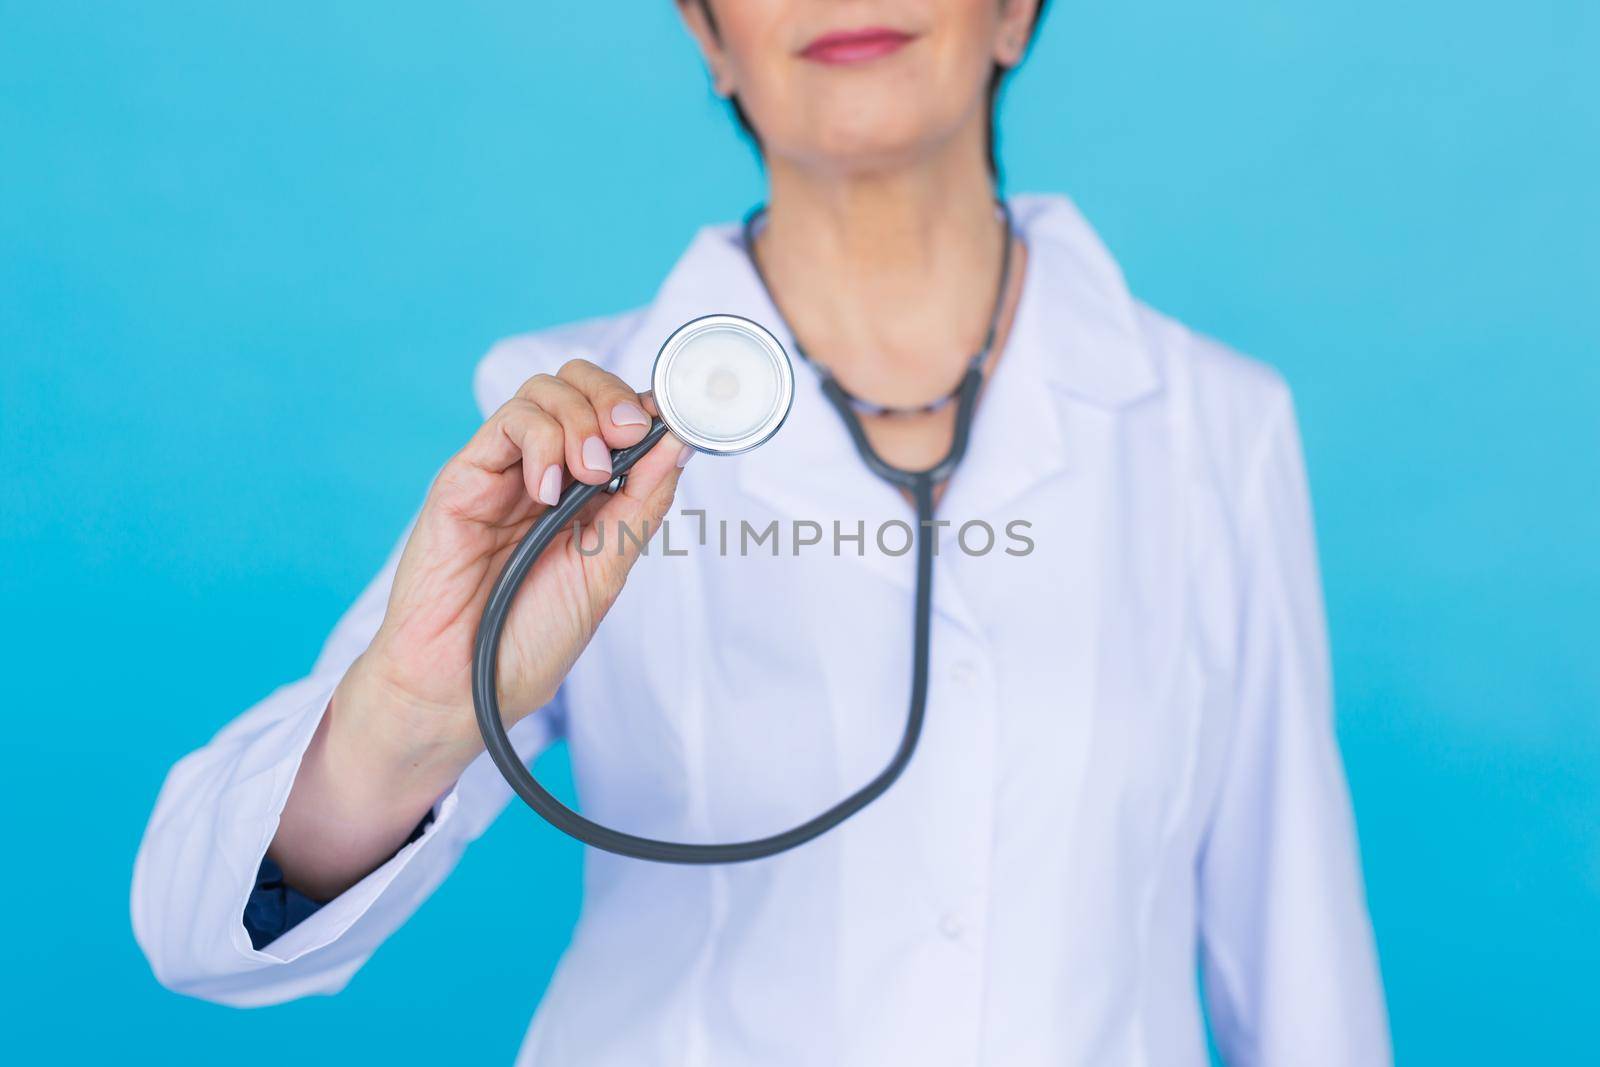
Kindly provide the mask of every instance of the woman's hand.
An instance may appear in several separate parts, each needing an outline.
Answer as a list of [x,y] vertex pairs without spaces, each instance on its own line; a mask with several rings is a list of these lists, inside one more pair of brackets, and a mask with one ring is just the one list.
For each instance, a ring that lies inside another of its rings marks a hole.
[[[515,545],[570,480],[602,485],[611,479],[610,451],[637,443],[648,431],[647,401],[615,376],[586,361],[572,361],[555,376],[536,375],[490,418],[438,475],[400,559],[385,619],[361,664],[362,681],[389,710],[370,725],[393,744],[419,753],[438,747],[456,750],[456,763],[481,749],[469,688],[474,642],[489,590]],[[507,727],[549,700],[618,594],[637,552],[616,552],[615,524],[654,530],[670,506],[686,446],[668,436],[634,467],[620,493],[596,502],[586,520],[613,528],[605,551],[587,556],[578,551],[570,528],[562,532],[532,568],[508,618],[499,659],[499,690]]]
[[[600,485],[611,480],[610,451],[640,442],[648,430],[650,401],[592,362],[570,361],[556,376],[538,375],[489,418],[439,473],[401,555],[383,622],[369,648],[347,672],[305,757],[271,850],[291,884],[312,895],[332,896],[391,854],[436,798],[482,749],[470,689],[474,642],[489,590],[516,544],[571,480]],[[508,727],[549,701],[617,596],[638,553],[636,540],[614,535],[619,522],[640,535],[655,530],[670,506],[688,447],[669,434],[633,467],[621,492],[597,499],[580,519],[590,537],[596,522],[608,527],[605,550],[588,556],[578,550],[571,528],[561,531],[530,571],[507,619],[499,659],[499,700]]]

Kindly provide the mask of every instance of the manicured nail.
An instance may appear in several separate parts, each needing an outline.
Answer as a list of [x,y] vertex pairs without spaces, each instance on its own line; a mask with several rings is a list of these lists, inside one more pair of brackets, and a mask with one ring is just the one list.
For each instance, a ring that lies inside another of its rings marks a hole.
[[539,484],[538,499],[544,504],[553,506],[559,502],[559,498],[561,483],[561,469],[559,465],[550,465],[545,471]]
[[676,466],[681,469],[686,466],[695,453],[695,449],[687,444],[682,446],[680,453],[676,461]]
[[583,461],[586,467],[595,472],[608,474],[612,473],[612,463],[609,449],[600,437],[589,437],[583,443],[581,451]]
[[625,401],[614,406],[611,412],[611,418],[614,425],[619,426],[645,426],[649,425],[649,420],[641,408],[634,404]]

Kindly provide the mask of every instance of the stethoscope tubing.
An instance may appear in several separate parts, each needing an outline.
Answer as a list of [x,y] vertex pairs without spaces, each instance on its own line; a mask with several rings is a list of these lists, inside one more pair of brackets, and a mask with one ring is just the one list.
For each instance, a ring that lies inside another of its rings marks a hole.
[[[691,865],[740,863],[765,858],[796,847],[826,833],[877,799],[901,776],[917,748],[925,719],[930,655],[934,545],[932,472],[914,472],[908,483],[918,515],[911,699],[904,731],[894,755],[880,773],[850,795],[806,822],[770,836],[738,842],[703,844],[660,840],[623,832],[591,820],[563,804],[536,780],[516,751],[501,716],[496,682],[499,646],[506,621],[522,581],[551,542],[606,485],[573,484],[527,532],[503,568],[490,593],[476,639],[471,685],[477,722],[490,758],[518,796],[553,827],[584,843],[614,854],[650,861]],[[613,474],[621,478],[668,430],[658,417],[640,443],[613,454]]]

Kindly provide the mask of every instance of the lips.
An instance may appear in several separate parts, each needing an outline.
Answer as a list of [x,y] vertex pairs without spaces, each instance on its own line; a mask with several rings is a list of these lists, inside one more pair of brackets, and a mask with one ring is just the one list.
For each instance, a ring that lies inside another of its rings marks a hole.
[[867,62],[894,53],[912,40],[912,35],[896,30],[875,27],[864,29],[829,33],[812,40],[799,54],[808,60],[830,64],[847,64]]

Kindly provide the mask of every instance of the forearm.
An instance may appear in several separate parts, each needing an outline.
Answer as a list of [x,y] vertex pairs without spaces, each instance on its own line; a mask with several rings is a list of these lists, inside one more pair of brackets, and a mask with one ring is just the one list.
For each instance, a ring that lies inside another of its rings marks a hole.
[[402,847],[438,797],[450,787],[477,752],[457,739],[449,743],[420,741],[404,728],[405,711],[387,706],[393,699],[368,675],[359,659],[339,685],[303,757],[268,854],[283,871],[285,881],[309,897],[325,901],[339,895],[386,861]]

